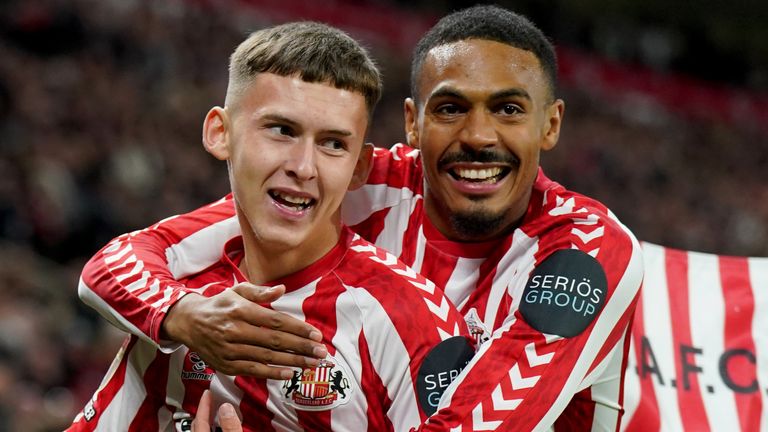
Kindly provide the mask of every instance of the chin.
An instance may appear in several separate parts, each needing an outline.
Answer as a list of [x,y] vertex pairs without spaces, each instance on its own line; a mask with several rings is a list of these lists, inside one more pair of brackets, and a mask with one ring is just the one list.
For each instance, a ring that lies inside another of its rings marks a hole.
[[483,209],[476,209],[468,211],[460,211],[452,213],[449,219],[452,228],[458,237],[465,241],[481,241],[486,240],[494,236],[501,230],[506,219],[506,214],[503,212],[493,212]]

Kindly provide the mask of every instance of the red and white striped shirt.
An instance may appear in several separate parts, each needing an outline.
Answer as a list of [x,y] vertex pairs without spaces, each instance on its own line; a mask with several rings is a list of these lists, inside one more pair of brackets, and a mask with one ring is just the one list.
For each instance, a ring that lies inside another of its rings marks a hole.
[[[474,352],[464,320],[436,286],[400,262],[392,255],[345,229],[338,244],[326,255],[305,269],[274,282],[286,285],[286,294],[269,306],[310,323],[322,331],[329,354],[320,367],[294,371],[293,379],[282,381],[230,376],[215,372],[195,353],[182,346],[170,353],[162,353],[156,345],[134,335],[127,339],[97,392],[84,410],[76,418],[70,431],[163,430],[184,430],[193,417],[203,391],[210,387],[215,404],[230,402],[238,409],[245,431],[311,430],[364,431],[407,430],[422,423],[434,409],[420,410],[425,397],[419,392],[428,386],[431,374],[457,375]],[[228,242],[219,261],[202,272],[181,280],[189,291],[212,297],[245,279],[237,267],[243,256],[241,236]],[[126,255],[121,252],[127,244],[104,251],[101,258],[114,264],[125,261]],[[443,366],[424,361],[434,347],[442,347]],[[131,293],[142,297],[153,289],[150,284]]]
[[[344,221],[362,236],[390,252],[445,290],[446,296],[461,310],[479,341],[488,341],[443,397],[440,411],[430,418],[424,429],[461,431],[488,430],[617,430],[621,416],[623,379],[629,345],[628,331],[643,276],[642,254],[635,238],[606,207],[594,200],[569,191],[539,172],[527,211],[519,227],[505,237],[482,243],[459,243],[446,240],[430,223],[423,211],[423,174],[418,151],[399,144],[389,150],[377,149],[368,185],[348,194],[343,206]],[[235,215],[230,196],[222,201],[163,223],[179,225],[172,235],[158,231],[157,225],[113,240],[130,246],[124,254],[135,258],[123,267],[106,263],[99,253],[86,265],[80,295],[117,324],[157,344],[159,327],[166,310],[186,291],[182,284],[173,280],[206,267],[217,258],[196,245],[220,244],[238,233],[223,222]],[[153,286],[151,300],[132,293],[132,282],[141,278],[140,287]]]

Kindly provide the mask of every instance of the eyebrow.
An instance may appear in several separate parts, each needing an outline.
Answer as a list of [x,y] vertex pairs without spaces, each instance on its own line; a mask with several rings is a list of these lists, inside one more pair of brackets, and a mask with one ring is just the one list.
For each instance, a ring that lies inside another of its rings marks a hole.
[[[300,124],[296,121],[292,119],[279,114],[268,113],[261,117],[262,120],[272,121],[280,123],[284,123],[299,130],[303,129]],[[352,131],[340,129],[325,129],[320,131],[323,134],[348,137],[353,135]]]
[[[528,92],[522,89],[514,88],[508,88],[510,89],[505,89],[495,92],[490,96],[489,100],[495,100],[513,97],[521,97],[530,101],[533,100],[532,99]],[[449,86],[440,88],[430,95],[429,99],[444,97],[454,98],[464,100],[468,100],[468,98],[459,90]]]

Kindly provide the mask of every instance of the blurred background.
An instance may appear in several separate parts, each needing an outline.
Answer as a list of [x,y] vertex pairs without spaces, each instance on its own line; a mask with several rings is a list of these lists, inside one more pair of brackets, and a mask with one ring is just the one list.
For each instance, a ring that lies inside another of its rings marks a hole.
[[[264,0],[5,0],[0,3],[0,431],[52,431],[64,429],[95,390],[123,337],[77,300],[76,287],[83,263],[112,237],[215,200],[229,190],[224,166],[201,149],[201,119],[212,105],[223,104],[228,56],[249,31],[288,20],[313,19],[339,26],[366,43],[383,69],[386,89],[369,138],[381,147],[403,140],[402,99],[408,95],[409,53],[421,34],[443,14],[471,4],[459,1],[383,0]],[[560,55],[561,93],[567,108],[560,145],[542,161],[549,176],[570,188],[604,201],[642,240],[670,247],[722,254],[768,256],[768,1],[713,2],[641,0],[522,0],[498,2],[533,19],[555,42]]]

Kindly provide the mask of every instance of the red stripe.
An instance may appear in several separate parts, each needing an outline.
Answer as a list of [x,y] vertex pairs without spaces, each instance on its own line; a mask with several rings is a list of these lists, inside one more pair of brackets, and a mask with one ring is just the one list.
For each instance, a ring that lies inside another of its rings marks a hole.
[[442,290],[447,284],[456,266],[459,257],[457,257],[442,253],[429,243],[425,245],[424,255],[421,269],[419,273],[433,282]]
[[370,432],[387,431],[392,432],[394,428],[389,418],[385,415],[391,406],[392,402],[387,393],[387,389],[373,367],[371,367],[372,363],[367,342],[362,332],[358,339],[359,352],[362,365],[361,372],[361,388],[364,389],[364,394],[367,404],[367,411],[368,425],[367,430]]
[[587,431],[591,430],[594,419],[595,403],[592,399],[591,394],[591,386],[575,394],[573,398],[561,415],[556,421],[554,425],[554,430],[558,432],[563,431],[567,432],[574,431]]
[[164,355],[157,355],[145,372],[143,377],[144,387],[147,392],[144,400],[139,408],[128,429],[129,432],[139,432],[159,429],[158,418],[158,410],[165,405],[166,387],[165,383],[168,381],[169,364],[170,356]]
[[[697,374],[692,372],[683,375],[682,365],[684,361],[688,364],[695,364],[695,357],[688,353],[685,361],[682,357],[683,353],[681,349],[682,345],[692,347],[692,340],[690,322],[688,270],[688,259],[687,252],[683,251],[667,249],[665,259],[667,286],[670,308],[670,317],[675,317],[675,323],[672,327],[673,345],[674,349],[676,373],[676,385],[680,415],[685,430],[710,431]],[[684,388],[686,377],[689,385],[688,389]]]
[[721,282],[725,306],[724,331],[725,341],[724,346],[727,353],[734,353],[726,359],[724,376],[728,377],[740,391],[733,391],[742,431],[759,430],[762,408],[762,403],[759,388],[754,389],[757,385],[757,370],[755,359],[756,348],[752,334],[752,322],[754,317],[755,301],[749,276],[749,266],[747,258],[727,257],[719,257],[719,265]]
[[356,225],[350,227],[352,230],[363,238],[375,244],[376,240],[380,235],[384,229],[385,224],[384,223],[386,217],[390,210],[390,208],[386,208],[384,209],[373,213],[364,221]]
[[[420,240],[419,230],[421,226],[419,222],[423,216],[423,200],[419,199],[415,204],[413,209],[409,215],[408,219],[409,223],[402,237],[402,242],[401,254],[399,258],[402,262],[409,266],[412,266],[416,259],[417,245]],[[444,287],[446,285],[438,284],[439,287]]]
[[[319,280],[316,286],[314,294],[306,299],[301,306],[306,318],[306,322],[318,328],[323,335],[323,342],[332,356],[337,353],[332,342],[338,330],[337,324],[336,305],[338,296],[345,292],[345,288],[338,283],[336,278],[332,275]],[[299,425],[305,430],[332,430],[331,410],[319,411],[308,411],[296,410]]]
[[648,364],[654,367],[651,358],[644,359],[642,354],[644,350],[642,340],[645,335],[643,308],[644,310],[643,296],[640,295],[637,303],[632,333],[632,343],[634,344],[637,369],[634,371],[626,370],[625,374],[636,373],[639,375],[640,385],[640,393],[638,405],[624,432],[635,432],[658,431],[660,427],[659,408],[655,393],[653,380],[654,376],[652,373],[644,374],[643,365]]
[[234,381],[237,386],[243,390],[243,394],[248,396],[242,399],[239,406],[242,416],[243,425],[258,425],[259,431],[266,432],[271,432],[275,431],[272,422],[274,414],[266,408],[269,395],[266,385],[266,380],[240,376],[237,376]]

